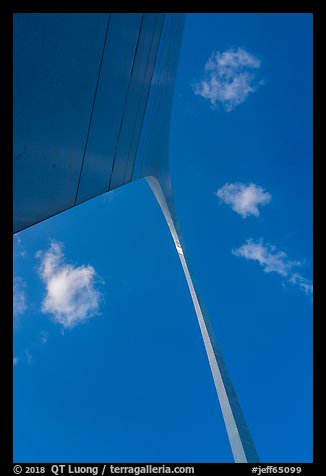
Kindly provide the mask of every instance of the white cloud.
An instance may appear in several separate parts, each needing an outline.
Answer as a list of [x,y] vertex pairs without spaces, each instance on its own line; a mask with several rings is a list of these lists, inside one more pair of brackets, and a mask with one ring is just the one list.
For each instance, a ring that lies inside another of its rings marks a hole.
[[25,290],[26,284],[24,280],[20,277],[15,276],[17,277],[14,277],[13,286],[13,311],[14,317],[16,317],[22,314],[26,311],[27,307],[26,300],[26,295]]
[[313,288],[312,283],[298,272],[294,272],[293,268],[302,266],[302,262],[298,261],[291,261],[286,253],[282,251],[277,251],[275,246],[267,244],[265,245],[262,239],[256,242],[252,239],[248,239],[244,245],[232,251],[234,255],[246,258],[248,260],[253,260],[258,262],[263,267],[263,271],[268,273],[271,272],[275,272],[287,279],[289,283],[299,286],[300,289],[304,290],[307,295],[312,294]]
[[214,109],[219,104],[228,112],[232,111],[237,106],[245,101],[249,94],[255,92],[263,82],[257,80],[256,73],[261,65],[261,61],[253,55],[242,48],[232,49],[222,52],[213,52],[205,66],[205,71],[204,78],[193,86],[194,93],[203,97],[209,100]]
[[263,266],[265,272],[275,272],[283,276],[287,276],[290,270],[293,265],[293,263],[289,261],[286,253],[284,252],[276,251],[276,247],[268,245],[264,245],[262,240],[255,242],[251,239],[248,239],[244,245],[235,250],[232,250],[232,253],[236,256],[240,256],[245,258],[249,260],[253,260],[258,261],[261,266]]
[[55,321],[59,323],[65,328],[71,328],[83,322],[99,313],[100,293],[95,287],[96,273],[94,269],[91,265],[75,267],[64,263],[65,258],[62,249],[62,244],[57,242],[53,241],[46,252],[38,252],[37,255],[41,260],[39,271],[40,276],[45,284],[46,288],[46,295],[42,304],[42,312],[52,314]]
[[294,273],[290,276],[289,281],[290,283],[298,286],[308,295],[312,295],[313,293],[313,286],[312,282],[307,279],[300,274],[301,273],[295,272],[297,273]]
[[21,236],[20,238],[19,233],[16,233],[14,236],[13,246],[14,256],[17,257],[24,257],[26,256],[26,252],[23,246]]
[[258,205],[267,205],[271,200],[271,195],[263,189],[263,188],[252,183],[248,185],[241,183],[227,183],[215,193],[225,204],[230,205],[232,209],[244,218],[250,215],[259,216]]
[[13,366],[17,365],[19,361],[19,358],[17,357],[13,357]]

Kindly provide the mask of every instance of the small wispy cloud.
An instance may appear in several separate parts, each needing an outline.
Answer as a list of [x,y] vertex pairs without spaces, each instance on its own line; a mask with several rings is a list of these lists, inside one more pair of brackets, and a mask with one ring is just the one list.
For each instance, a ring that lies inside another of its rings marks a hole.
[[39,274],[46,287],[46,294],[42,303],[42,312],[52,314],[54,321],[58,322],[65,328],[72,328],[99,313],[99,309],[101,294],[96,288],[96,274],[95,270],[91,265],[75,267],[65,263],[65,257],[62,250],[63,245],[55,241],[52,241],[49,249],[45,252],[39,251],[36,256],[42,260],[39,269]]
[[29,365],[31,364],[33,359],[32,356],[32,355],[29,348],[26,348],[25,351],[25,356],[27,364]]
[[287,276],[293,266],[300,266],[301,262],[293,262],[289,260],[287,254],[281,251],[277,251],[275,246],[267,244],[265,246],[262,239],[256,242],[252,239],[248,239],[244,245],[232,251],[235,256],[240,256],[250,260],[258,261],[258,262],[263,268],[264,272],[275,272],[283,276]]
[[17,357],[13,357],[13,366],[16,366],[18,364],[19,360],[19,358]]
[[25,312],[27,308],[26,297],[26,291],[25,293],[26,284],[22,277],[15,276],[14,278],[13,285],[13,313],[15,318]]
[[24,257],[26,256],[26,252],[23,246],[22,240],[18,232],[14,236],[13,246],[14,250],[14,256],[19,257]]
[[234,250],[231,252],[236,256],[243,257],[249,260],[257,261],[263,268],[263,271],[267,273],[274,272],[287,279],[288,282],[299,287],[300,289],[304,290],[307,295],[312,295],[313,291],[313,287],[312,282],[305,278],[298,272],[292,270],[303,265],[302,261],[294,261],[290,260],[287,254],[282,251],[278,251],[274,245],[264,244],[262,239],[256,242],[252,239],[248,239],[245,244]]
[[216,192],[216,196],[223,202],[231,207],[234,211],[242,216],[243,219],[251,215],[258,217],[260,214],[258,207],[260,205],[267,205],[271,200],[271,195],[261,187],[252,183],[247,185],[242,183],[227,183]]
[[49,336],[48,332],[44,331],[42,331],[41,334],[40,338],[40,342],[44,345],[48,342],[48,336]]
[[312,282],[307,279],[299,273],[297,272],[290,276],[289,281],[291,284],[299,286],[307,295],[312,295],[313,293],[313,286]]
[[216,108],[219,104],[228,112],[232,111],[237,106],[245,101],[249,94],[255,92],[259,86],[263,84],[263,81],[257,79],[257,72],[261,65],[261,61],[256,57],[244,49],[239,48],[237,49],[232,49],[222,52],[213,52],[205,66],[204,78],[198,82],[194,84],[193,89],[194,93],[210,101],[212,107]]

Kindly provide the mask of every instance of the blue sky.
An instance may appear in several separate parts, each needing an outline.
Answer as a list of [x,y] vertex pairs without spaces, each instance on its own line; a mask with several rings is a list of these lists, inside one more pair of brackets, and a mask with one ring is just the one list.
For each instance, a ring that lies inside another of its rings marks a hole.
[[[170,141],[170,169],[175,201],[187,253],[199,292],[210,319],[262,462],[308,462],[312,460],[312,18],[307,14],[188,14],[186,21],[175,92]],[[141,180],[92,200],[14,235],[14,461],[161,462],[232,462],[232,456],[197,321],[178,257],[162,214],[146,182]]]

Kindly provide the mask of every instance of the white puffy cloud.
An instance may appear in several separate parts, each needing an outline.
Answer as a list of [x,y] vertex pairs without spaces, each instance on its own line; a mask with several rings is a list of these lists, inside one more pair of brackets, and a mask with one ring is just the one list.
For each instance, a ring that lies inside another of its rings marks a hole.
[[24,280],[20,277],[15,276],[17,277],[14,277],[13,286],[13,311],[14,317],[16,317],[22,314],[26,311],[27,307],[26,298],[26,294],[25,290],[26,284]]
[[99,307],[101,295],[95,286],[96,282],[96,273],[92,265],[74,267],[64,263],[65,259],[62,249],[62,244],[57,242],[53,241],[46,252],[38,252],[37,255],[41,261],[39,269],[39,274],[46,287],[46,294],[42,303],[42,312],[52,314],[54,320],[59,323],[65,328],[71,328],[83,322],[99,313]]
[[233,210],[244,218],[250,215],[259,216],[259,211],[258,206],[268,204],[271,200],[271,195],[263,189],[263,188],[252,183],[248,185],[241,183],[227,183],[215,193],[225,204],[230,205]]
[[303,265],[300,261],[291,261],[286,253],[282,251],[277,251],[275,246],[263,243],[263,239],[255,242],[253,239],[248,239],[245,244],[234,250],[231,252],[236,256],[244,257],[248,260],[253,260],[258,262],[263,267],[263,271],[268,273],[270,272],[274,272],[286,278],[289,283],[299,286],[307,295],[312,294],[313,290],[312,283],[298,272],[294,272],[292,269]]
[[253,55],[242,48],[232,49],[222,52],[213,52],[205,66],[205,71],[204,78],[198,82],[194,84],[193,89],[195,94],[203,97],[209,100],[214,109],[219,104],[228,112],[232,111],[237,106],[245,101],[249,94],[255,92],[263,82],[257,80],[256,74],[261,65],[261,61]]

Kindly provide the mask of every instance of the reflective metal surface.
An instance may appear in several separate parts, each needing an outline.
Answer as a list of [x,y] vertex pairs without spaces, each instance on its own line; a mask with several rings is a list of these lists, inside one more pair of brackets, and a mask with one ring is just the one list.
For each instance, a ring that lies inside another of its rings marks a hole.
[[207,317],[203,311],[195,289],[180,237],[180,230],[174,205],[168,166],[169,129],[174,85],[183,27],[184,14],[114,14],[15,14],[14,33],[14,233],[22,230],[36,223],[103,193],[142,177],[146,177],[162,209],[176,247],[185,275],[204,342],[233,454],[236,462],[257,462],[258,457]]
[[164,215],[172,237],[184,272],[195,310],[204,343],[216,390],[219,400],[232,452],[235,462],[258,462],[259,460],[253,441],[241,410],[239,402],[227,371],[219,349],[208,317],[204,312],[192,279],[184,251],[180,235],[177,233],[178,222],[172,198],[168,199],[170,203],[169,204],[158,181],[155,177],[148,177],[147,180],[159,204]]
[[[149,158],[156,153],[156,168],[166,167],[166,163],[161,165],[160,156],[168,157],[164,149],[157,154],[153,146],[157,141],[157,133],[160,132],[159,143],[167,144],[170,112],[175,74],[182,31],[183,15],[145,14],[19,14],[15,16],[14,31],[14,233],[98,195],[146,175],[151,164]],[[150,137],[149,145],[143,144]]]
[[14,232],[19,231],[27,227],[74,205],[85,145],[109,16],[105,15],[63,14],[17,14],[14,18]]

